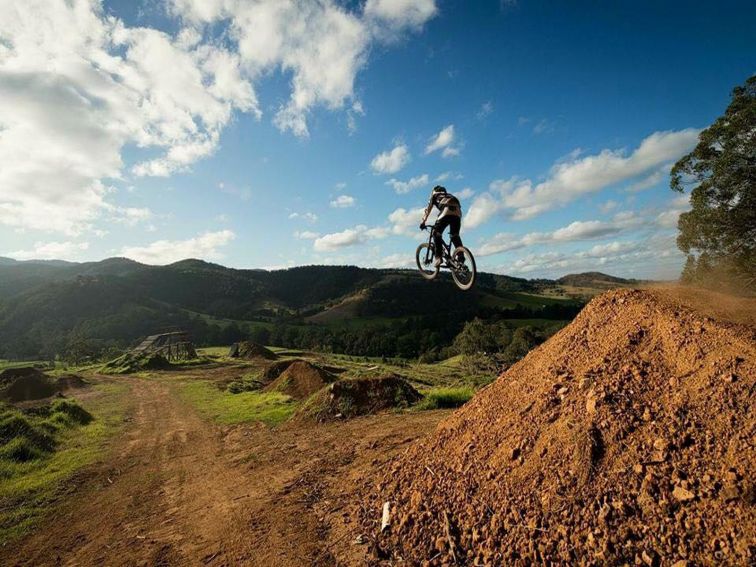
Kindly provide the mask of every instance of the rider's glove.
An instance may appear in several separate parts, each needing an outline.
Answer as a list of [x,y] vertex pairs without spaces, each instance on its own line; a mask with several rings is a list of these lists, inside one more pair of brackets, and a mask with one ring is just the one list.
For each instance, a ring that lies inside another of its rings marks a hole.
[[420,230],[425,230],[426,226],[426,225],[424,222],[420,224]]

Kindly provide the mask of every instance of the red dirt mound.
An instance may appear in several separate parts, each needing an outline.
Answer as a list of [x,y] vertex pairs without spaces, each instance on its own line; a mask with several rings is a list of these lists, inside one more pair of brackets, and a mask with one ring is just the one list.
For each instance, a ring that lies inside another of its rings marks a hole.
[[756,559],[756,518],[754,485],[756,422],[752,408],[756,391],[756,333],[752,327],[723,322],[698,314],[652,291],[623,290],[606,293],[590,303],[574,322],[531,353],[444,422],[433,435],[387,465],[379,479],[356,498],[370,503],[369,510],[358,514],[364,533],[377,534],[383,502],[391,502],[391,526],[374,543],[377,557],[431,565],[662,565],[753,564]]
[[241,358],[245,359],[262,358],[270,360],[274,360],[278,357],[274,352],[261,345],[247,341],[242,341],[234,344],[230,347],[228,356],[232,358]]
[[305,399],[336,379],[335,376],[321,368],[305,361],[296,361],[289,366],[281,375],[265,388],[268,391],[277,391],[288,395],[296,399]]
[[423,397],[411,385],[399,376],[392,375],[376,378],[367,378],[340,380],[323,389],[310,399],[299,411],[295,420],[314,420],[321,422],[342,418],[348,418],[376,413],[380,411],[395,408],[405,408],[419,401]]
[[70,389],[81,388],[87,387],[89,385],[81,376],[73,374],[66,374],[58,377],[55,381],[56,387],[60,390]]

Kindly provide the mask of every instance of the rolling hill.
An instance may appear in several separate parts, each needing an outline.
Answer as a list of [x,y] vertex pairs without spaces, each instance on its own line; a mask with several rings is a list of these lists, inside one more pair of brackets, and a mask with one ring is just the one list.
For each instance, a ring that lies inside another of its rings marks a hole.
[[[127,346],[145,335],[169,327],[187,328],[199,344],[226,343],[259,331],[261,340],[270,339],[269,334],[279,332],[278,343],[296,343],[293,335],[308,334],[308,345],[323,340],[323,348],[336,348],[333,329],[349,326],[372,329],[371,333],[391,327],[393,333],[401,325],[403,335],[426,336],[425,341],[449,341],[465,322],[475,318],[570,320],[581,306],[569,297],[560,296],[561,281],[523,279],[482,273],[474,290],[462,294],[445,278],[429,283],[410,270],[370,269],[348,266],[306,266],[274,271],[234,269],[190,258],[167,266],[150,266],[120,257],[85,263],[0,260],[0,357],[52,357],[74,339],[95,342],[98,348]],[[589,277],[590,281],[610,282],[611,276]],[[376,350],[353,348],[358,354]],[[350,346],[364,339],[353,338]],[[614,278],[619,286],[627,281]]]

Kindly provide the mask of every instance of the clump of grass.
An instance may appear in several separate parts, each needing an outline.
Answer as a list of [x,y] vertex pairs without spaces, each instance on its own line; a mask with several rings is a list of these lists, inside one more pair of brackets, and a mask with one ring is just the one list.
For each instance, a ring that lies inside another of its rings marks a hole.
[[187,402],[196,407],[199,412],[219,423],[227,425],[255,421],[260,421],[269,425],[276,425],[288,419],[296,408],[296,404],[291,397],[277,392],[244,391],[234,394],[220,390],[212,383],[204,380],[196,380],[177,384],[180,396]]
[[100,395],[86,401],[86,408],[71,400],[59,399],[50,404],[21,412],[11,407],[0,407],[0,545],[4,545],[23,535],[33,528],[41,517],[50,513],[59,496],[58,492],[63,482],[78,470],[96,460],[101,454],[104,442],[123,425],[123,417],[129,402],[127,386],[120,384],[96,385]]
[[0,414],[0,476],[8,476],[14,463],[24,463],[42,458],[53,452],[57,445],[59,435],[65,430],[92,422],[93,416],[74,401],[59,399],[48,405],[24,412],[11,408],[4,409]]
[[421,410],[444,409],[458,408],[463,405],[473,397],[475,391],[472,387],[466,386],[460,387],[445,387],[433,389],[426,393],[424,398],[416,407]]

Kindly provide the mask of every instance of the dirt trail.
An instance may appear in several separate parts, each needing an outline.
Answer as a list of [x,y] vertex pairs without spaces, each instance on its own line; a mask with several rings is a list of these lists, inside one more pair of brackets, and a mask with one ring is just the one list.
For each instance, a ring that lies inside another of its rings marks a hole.
[[[75,489],[39,529],[20,542],[0,550],[0,565],[335,565],[330,549],[332,543],[342,545],[349,534],[342,534],[343,482],[355,482],[416,438],[429,432],[446,412],[428,412],[408,416],[386,415],[315,428],[282,427],[274,431],[260,424],[221,429],[202,420],[195,411],[176,398],[168,380],[108,378],[129,383],[134,407],[132,421],[106,462],[85,473]],[[349,551],[362,555],[364,547]]]

